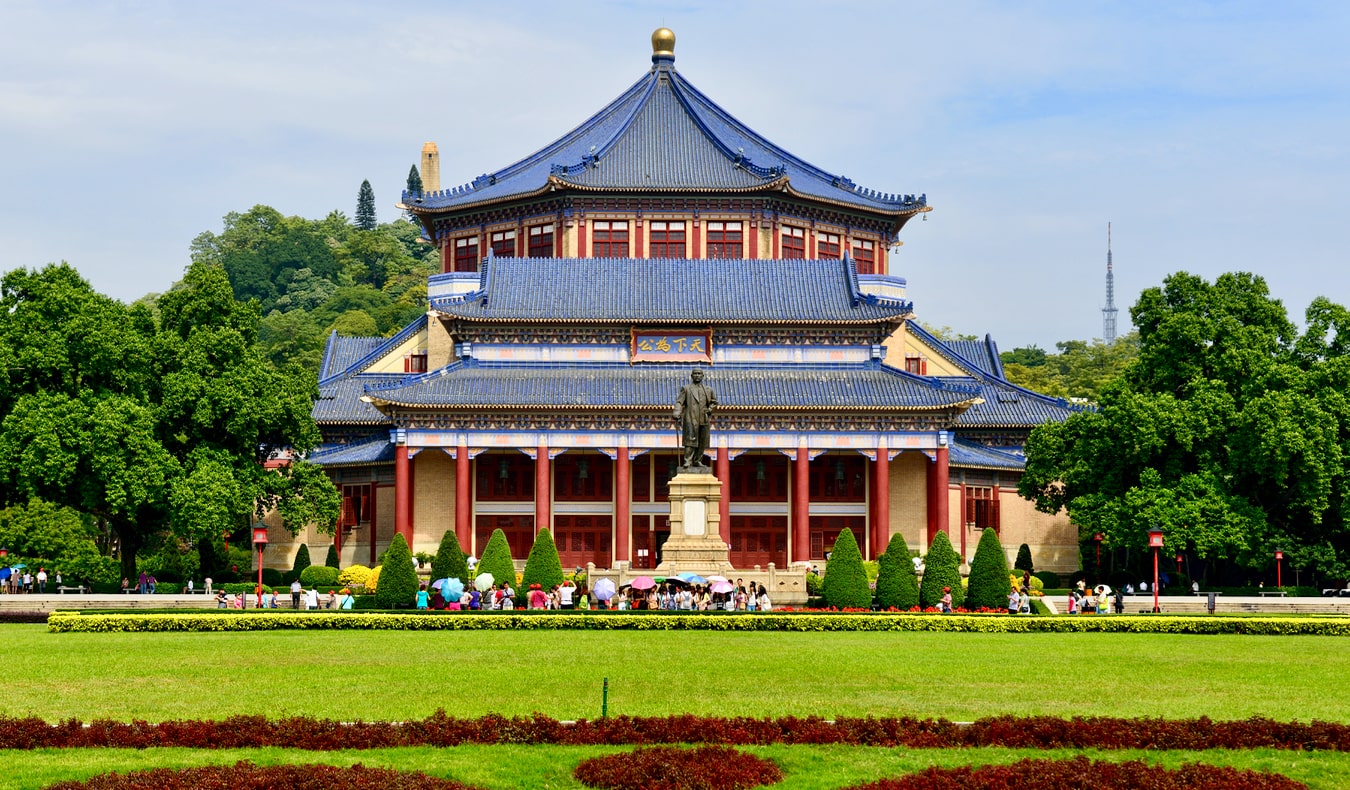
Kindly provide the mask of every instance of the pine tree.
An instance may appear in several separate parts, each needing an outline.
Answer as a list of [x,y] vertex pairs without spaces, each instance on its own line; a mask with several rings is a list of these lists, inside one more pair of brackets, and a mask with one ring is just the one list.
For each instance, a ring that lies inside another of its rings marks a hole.
[[539,530],[527,559],[520,586],[527,591],[531,584],[538,584],[547,592],[562,583],[564,577],[555,543],[547,528]]
[[358,229],[365,230],[374,230],[377,226],[377,219],[375,201],[372,189],[368,180],[363,180],[359,191],[355,217],[355,224]]
[[393,540],[385,553],[377,587],[376,601],[379,608],[390,609],[414,605],[418,586],[418,579],[408,544],[401,533],[396,533]]
[[918,582],[907,544],[902,534],[893,535],[884,553],[878,558],[879,568],[876,591],[879,607],[883,609],[894,608],[905,612],[918,605],[919,597]]
[[511,557],[509,545],[502,529],[495,529],[483,550],[481,558],[474,572],[477,576],[487,572],[492,575],[495,584],[499,584],[503,581],[509,581],[514,588],[516,584],[515,567]]
[[995,531],[991,529],[985,529],[978,544],[975,555],[971,563],[967,600],[967,607],[971,609],[987,608],[999,610],[1006,609],[1011,588],[1010,574],[1005,553]]
[[923,608],[936,607],[944,596],[943,588],[950,588],[953,610],[964,603],[964,592],[961,585],[960,568],[961,559],[952,546],[949,538],[945,532],[938,532],[934,538],[925,560],[925,569],[920,588],[920,604]]
[[411,195],[417,195],[423,192],[423,183],[420,174],[416,165],[412,165],[407,178],[406,191]]
[[1019,546],[1014,566],[1018,571],[1024,571],[1035,576],[1035,572],[1030,549],[1028,544],[1024,543]]
[[340,569],[340,560],[336,545],[335,543],[329,545],[325,561],[325,566],[337,569]]
[[827,563],[822,592],[827,604],[839,608],[870,608],[872,601],[872,592],[869,587],[861,555],[855,538],[851,529],[843,529],[839,533]]
[[465,554],[454,530],[447,530],[444,534],[438,548],[436,556],[432,563],[431,573],[433,580],[445,578],[456,578],[467,584],[471,581],[468,577],[468,573]]

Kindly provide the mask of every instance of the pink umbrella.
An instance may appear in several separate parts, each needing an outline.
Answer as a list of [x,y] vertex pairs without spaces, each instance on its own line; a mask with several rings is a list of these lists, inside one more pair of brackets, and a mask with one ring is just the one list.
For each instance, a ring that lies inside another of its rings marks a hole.
[[735,587],[733,584],[727,581],[720,581],[712,584],[710,588],[711,592],[716,593],[725,593],[733,591]]
[[634,589],[641,590],[645,590],[653,588],[656,583],[653,578],[646,576],[639,576],[632,580],[630,584]]

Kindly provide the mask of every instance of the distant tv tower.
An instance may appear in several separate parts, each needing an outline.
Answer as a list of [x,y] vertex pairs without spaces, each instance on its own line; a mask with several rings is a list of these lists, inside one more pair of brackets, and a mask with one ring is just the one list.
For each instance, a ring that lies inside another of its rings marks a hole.
[[1106,275],[1106,298],[1105,305],[1102,310],[1103,318],[1103,339],[1105,343],[1110,344],[1116,340],[1117,334],[1117,309],[1114,304],[1113,268],[1111,246],[1111,223],[1108,222],[1107,268]]

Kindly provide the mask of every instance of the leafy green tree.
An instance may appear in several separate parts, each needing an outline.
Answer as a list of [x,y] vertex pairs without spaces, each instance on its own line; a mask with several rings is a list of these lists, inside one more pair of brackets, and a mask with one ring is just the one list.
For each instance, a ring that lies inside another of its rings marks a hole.
[[1025,347],[1020,347],[1000,354],[1000,359],[1004,365],[1017,364],[1027,368],[1046,365],[1048,356],[1046,351],[1035,345]]
[[368,180],[363,180],[359,190],[355,215],[355,225],[359,230],[372,231],[377,227],[377,220],[375,200],[371,186]]
[[409,546],[401,533],[396,533],[390,545],[384,554],[381,571],[376,592],[376,601],[379,608],[392,609],[414,605],[418,588],[418,579]]
[[541,588],[547,591],[562,583],[564,577],[555,543],[549,530],[545,528],[539,530],[526,561],[521,583],[521,587],[528,590],[531,584],[540,584]]
[[931,544],[924,563],[925,568],[919,590],[920,604],[923,608],[936,607],[944,595],[944,588],[950,588],[953,609],[960,607],[964,601],[964,593],[961,583],[960,568],[961,558],[954,549],[947,534],[943,532],[938,532]]
[[454,530],[446,530],[440,542],[435,558],[432,563],[431,575],[433,580],[445,578],[457,578],[466,583],[470,582],[466,561],[466,555],[461,546]]
[[31,567],[46,567],[50,575],[58,571],[72,581],[86,579],[105,584],[118,580],[116,563],[101,553],[95,541],[97,531],[91,518],[72,509],[34,498],[25,503],[17,504],[0,511],[0,545],[9,548],[8,562],[24,561]]
[[984,529],[971,563],[966,602],[968,608],[1005,609],[1011,591],[1010,574],[1006,555],[994,529]]
[[294,310],[284,313],[275,310],[259,322],[259,349],[274,366],[281,369],[291,364],[311,374],[316,374],[321,364],[323,346],[325,338],[321,327],[316,324],[310,315],[303,310]]
[[1013,383],[1043,394],[1055,397],[1098,401],[1104,388],[1123,374],[1125,370],[1139,355],[1139,334],[1132,332],[1109,344],[1097,339],[1091,342],[1077,340],[1057,342],[1058,354],[1049,354],[1034,346],[1001,353],[1005,377]]
[[908,547],[903,535],[896,533],[891,538],[884,553],[878,559],[879,571],[876,584],[876,596],[879,607],[883,609],[894,608],[905,612],[919,604],[918,581]]
[[482,556],[474,571],[475,576],[485,573],[491,574],[496,584],[508,580],[514,588],[516,584],[516,573],[509,546],[503,531],[495,528],[482,552]]
[[873,597],[856,539],[850,529],[842,529],[838,535],[826,566],[822,589],[823,596],[828,605],[840,608],[870,608]]
[[1030,549],[1028,544],[1022,543],[1019,547],[1014,565],[1015,570],[1024,571],[1034,575],[1035,573],[1033,561]]
[[336,543],[331,543],[328,548],[325,560],[325,566],[340,570],[341,565]]
[[406,188],[407,192],[415,195],[423,192],[423,182],[416,164],[411,166],[407,177]]
[[375,319],[365,312],[360,310],[353,310],[344,313],[335,321],[331,328],[340,335],[355,337],[365,337],[376,336],[380,333]]

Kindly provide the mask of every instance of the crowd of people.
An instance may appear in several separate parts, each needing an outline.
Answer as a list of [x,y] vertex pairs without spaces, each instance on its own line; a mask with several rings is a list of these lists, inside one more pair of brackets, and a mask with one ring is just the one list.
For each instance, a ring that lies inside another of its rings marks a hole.
[[772,611],[772,604],[764,585],[747,585],[738,579],[734,590],[713,593],[709,585],[692,585],[667,582],[642,590],[627,585],[601,597],[584,582],[565,581],[547,590],[538,584],[532,584],[521,594],[507,581],[481,591],[471,587],[451,592],[421,584],[417,593],[416,606],[420,610],[481,611],[543,610],[696,611]]
[[[35,575],[27,566],[20,565],[16,567],[7,567],[3,569],[9,573],[0,578],[0,593],[15,594],[46,594],[48,585],[49,575],[45,567],[39,567]],[[52,580],[57,588],[63,585],[63,581],[60,572],[56,571]]]

